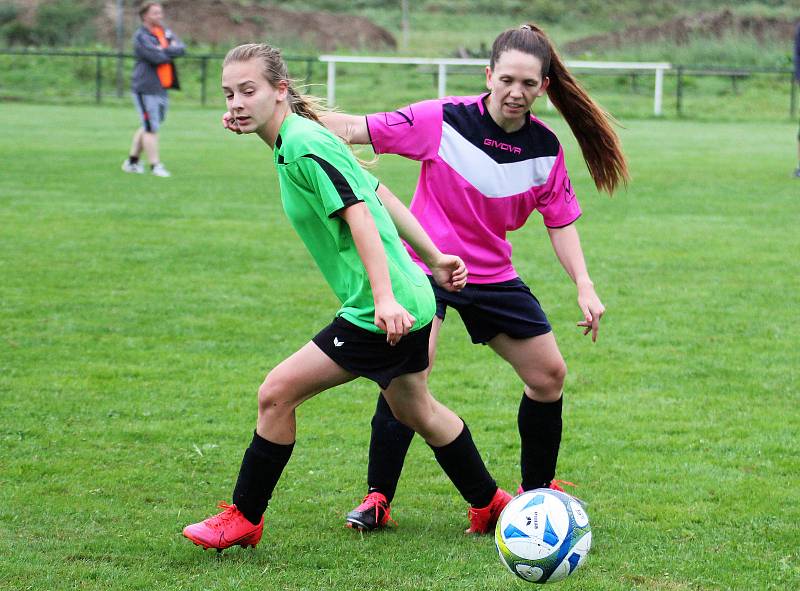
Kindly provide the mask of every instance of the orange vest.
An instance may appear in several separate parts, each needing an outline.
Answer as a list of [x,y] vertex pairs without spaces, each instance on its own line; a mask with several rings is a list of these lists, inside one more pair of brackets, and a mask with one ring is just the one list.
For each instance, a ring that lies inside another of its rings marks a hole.
[[[163,88],[171,88],[174,81],[172,63],[164,63],[158,65],[156,68],[157,74]],[[166,38],[163,28],[156,26],[151,29],[151,31],[158,39],[161,47],[165,48],[169,46],[169,42]]]

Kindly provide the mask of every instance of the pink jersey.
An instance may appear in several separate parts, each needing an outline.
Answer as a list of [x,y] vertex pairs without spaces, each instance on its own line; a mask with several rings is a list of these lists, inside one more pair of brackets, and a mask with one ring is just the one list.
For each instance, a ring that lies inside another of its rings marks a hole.
[[[450,97],[416,103],[395,111],[368,115],[366,119],[372,144],[376,153],[393,153],[421,162],[421,171],[410,209],[442,252],[459,255],[467,265],[470,283],[494,283],[508,280],[518,276],[512,264],[512,246],[506,236],[507,232],[521,227],[535,209],[539,211],[547,227],[563,227],[575,221],[582,214],[566,170],[562,148],[554,133],[533,116],[520,130],[509,134],[497,125],[486,110],[481,96]],[[427,272],[431,273],[410,248],[411,257]]]

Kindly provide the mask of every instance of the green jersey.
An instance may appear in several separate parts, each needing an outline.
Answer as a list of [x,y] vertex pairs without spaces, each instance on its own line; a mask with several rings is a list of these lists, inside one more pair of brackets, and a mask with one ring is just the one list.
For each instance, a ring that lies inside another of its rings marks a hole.
[[401,241],[389,214],[376,195],[377,180],[361,168],[348,147],[332,133],[317,123],[290,113],[282,124],[274,148],[274,160],[280,183],[282,203],[287,216],[342,305],[337,315],[362,328],[374,332],[382,332],[374,323],[374,299],[366,270],[356,248],[349,226],[340,216],[346,207],[361,202],[366,203],[380,235],[386,255],[393,292],[396,300],[417,319],[411,331],[424,327],[431,321],[435,312],[435,299],[429,282],[422,270],[412,261]]

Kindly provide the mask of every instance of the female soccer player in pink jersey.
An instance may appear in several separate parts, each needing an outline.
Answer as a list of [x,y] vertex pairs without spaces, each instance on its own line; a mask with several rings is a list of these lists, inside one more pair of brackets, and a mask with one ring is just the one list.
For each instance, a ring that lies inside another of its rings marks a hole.
[[[555,134],[529,112],[535,100],[546,93],[572,129],[597,187],[610,193],[628,177],[626,160],[605,112],[597,106],[567,70],[544,31],[532,24],[502,32],[494,41],[485,79],[489,93],[468,97],[451,97],[412,104],[397,111],[358,116],[326,112],[322,123],[353,144],[371,143],[376,153],[395,153],[421,162],[421,171],[410,209],[440,250],[458,255],[465,261],[469,272],[468,285],[455,294],[433,286],[438,305],[430,339],[431,361],[447,307],[457,309],[474,343],[487,344],[513,367],[525,385],[517,419],[521,442],[521,489],[553,486],[562,429],[562,390],[567,370],[546,315],[513,266],[507,232],[521,227],[535,210],[542,216],[556,255],[577,288],[577,300],[583,319],[578,323],[595,341],[605,309],[596,292],[586,267],[575,222],[582,213],[565,168],[563,151]],[[368,493],[363,503],[347,516],[348,526],[368,530],[383,526],[389,521],[390,506],[413,432],[397,421],[381,395],[372,422],[368,475]],[[412,259],[430,275],[422,260],[411,250]],[[236,131],[229,120],[224,125]]]

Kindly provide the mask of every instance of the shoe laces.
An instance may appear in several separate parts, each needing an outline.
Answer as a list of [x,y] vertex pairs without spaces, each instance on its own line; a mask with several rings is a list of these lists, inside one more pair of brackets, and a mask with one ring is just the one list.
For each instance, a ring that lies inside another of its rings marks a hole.
[[229,504],[221,500],[218,504],[218,508],[225,509],[221,512],[205,521],[207,526],[215,529],[219,529],[223,527],[238,516],[239,510],[234,504]]
[[355,510],[364,512],[373,508],[374,506],[375,514],[375,520],[377,524],[381,522],[379,510],[382,508],[386,514],[387,521],[397,526],[397,523],[391,518],[388,500],[386,498],[384,494],[378,491],[374,491],[367,494],[360,505]]
[[384,504],[389,505],[386,497],[381,492],[373,491],[365,496],[361,504],[357,508],[358,511],[365,511],[374,507],[377,512],[379,505]]
[[578,487],[575,483],[568,481],[560,479],[553,479],[550,484],[548,488],[562,492],[567,492],[563,488],[564,485],[572,487]]

